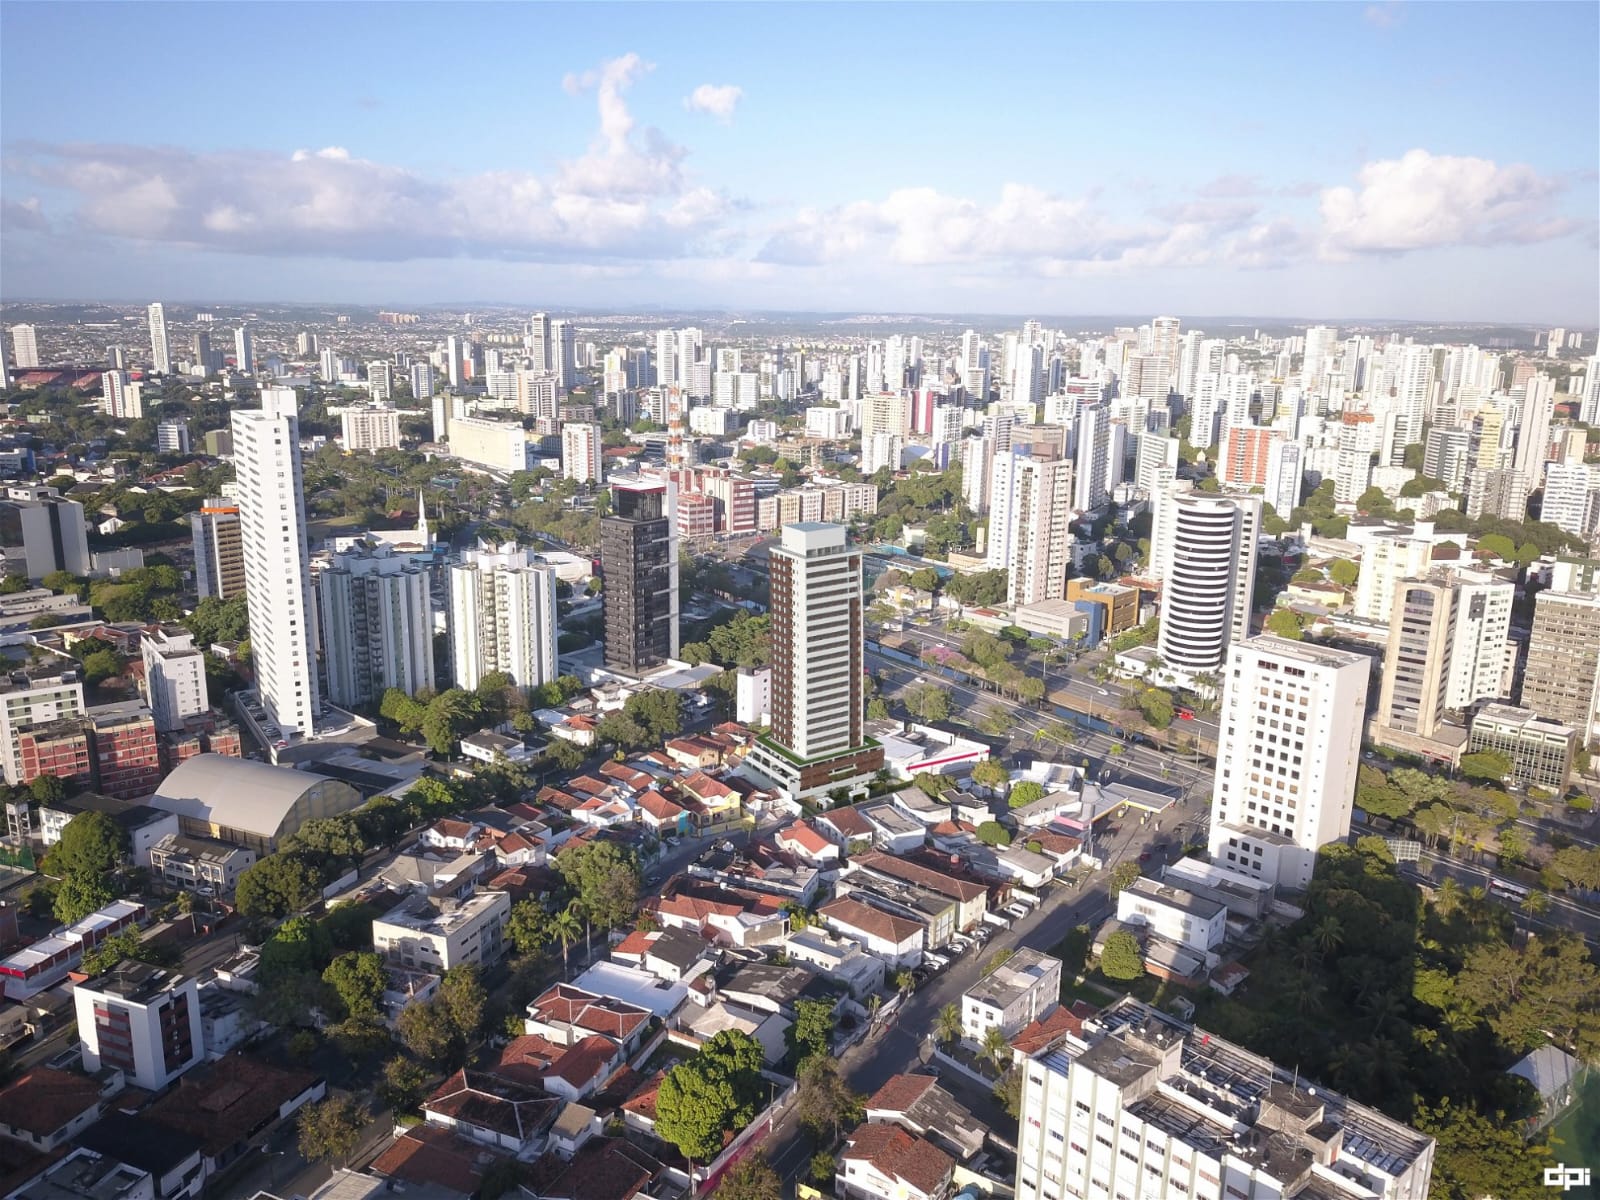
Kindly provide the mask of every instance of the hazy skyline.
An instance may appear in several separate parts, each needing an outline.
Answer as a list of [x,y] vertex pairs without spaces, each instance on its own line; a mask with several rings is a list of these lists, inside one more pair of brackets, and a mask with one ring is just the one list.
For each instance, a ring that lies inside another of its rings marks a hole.
[[1549,44],[1593,45],[1600,32],[1595,5],[633,6],[9,4],[0,10],[4,241],[0,257],[5,298],[122,299],[150,296],[398,303],[454,299],[577,306],[1082,313],[1180,311],[1590,324],[1600,320],[1596,241],[1600,169],[1594,106],[1574,103],[1571,79],[1552,69]]

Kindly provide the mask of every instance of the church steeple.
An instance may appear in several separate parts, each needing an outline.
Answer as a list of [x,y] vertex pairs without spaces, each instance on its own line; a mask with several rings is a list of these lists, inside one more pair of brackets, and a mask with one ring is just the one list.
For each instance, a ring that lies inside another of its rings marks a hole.
[[425,500],[422,490],[418,491],[418,509],[417,532],[418,540],[423,547],[432,546],[432,539],[430,533],[426,512]]

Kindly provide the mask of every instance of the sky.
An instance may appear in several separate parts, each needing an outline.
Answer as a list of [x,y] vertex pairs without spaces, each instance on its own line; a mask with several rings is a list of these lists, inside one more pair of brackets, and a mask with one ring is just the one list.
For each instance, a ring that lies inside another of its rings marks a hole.
[[346,302],[395,305],[509,303],[549,309],[638,307],[1050,315],[1129,312],[1595,325],[1600,319],[1600,133],[1588,66],[1600,35],[1600,6],[1591,3],[911,4],[34,3],[6,0],[0,21],[0,298],[17,299]]

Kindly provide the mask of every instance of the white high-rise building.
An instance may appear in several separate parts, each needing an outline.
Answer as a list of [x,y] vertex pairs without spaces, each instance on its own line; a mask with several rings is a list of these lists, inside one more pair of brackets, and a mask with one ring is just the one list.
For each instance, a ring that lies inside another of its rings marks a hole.
[[307,542],[302,471],[299,447],[298,402],[294,389],[265,388],[260,410],[235,410],[231,415],[246,588],[250,606],[251,642],[259,700],[286,737],[313,734],[320,701],[316,670],[313,603]]
[[1140,433],[1135,438],[1135,485],[1151,495],[1174,481],[1179,460],[1180,445],[1177,439],[1158,433]]
[[168,334],[163,305],[159,302],[150,304],[147,311],[151,342],[151,359],[154,372],[165,375],[172,373],[172,361],[170,351]]
[[1589,425],[1600,423],[1600,355],[1594,355],[1587,360],[1579,411],[1579,421]]
[[431,364],[424,362],[414,362],[410,369],[411,388],[414,399],[419,400],[431,399],[434,394],[434,378]]
[[1099,404],[1085,404],[1079,410],[1077,429],[1074,506],[1081,511],[1094,511],[1109,503],[1113,472],[1112,461],[1111,413],[1106,406]]
[[1555,380],[1543,374],[1531,377],[1526,384],[1521,418],[1518,430],[1513,468],[1532,480],[1541,476],[1545,463],[1548,459],[1551,439],[1550,430],[1556,401]]
[[543,312],[535,312],[530,319],[525,345],[529,352],[534,370],[540,372],[552,370],[551,336],[552,326],[548,313]]
[[236,369],[243,374],[251,374],[254,370],[254,350],[253,335],[248,324],[242,324],[235,330],[235,349]]
[[[1191,680],[1220,672],[1228,647],[1248,637],[1262,504],[1258,496],[1167,491],[1158,495],[1164,518],[1152,522],[1152,561],[1163,581],[1159,649],[1167,670],[1177,678]],[[1158,545],[1155,540],[1158,524],[1164,541]]]
[[183,628],[163,626],[146,633],[140,642],[144,669],[143,689],[158,733],[182,729],[187,718],[205,713],[210,708],[203,650],[194,645],[193,635]]
[[360,546],[332,555],[329,564],[318,573],[316,582],[328,699],[345,708],[377,704],[389,687],[410,694],[435,687],[432,641],[433,625],[428,571],[386,546]]
[[1264,500],[1281,520],[1288,520],[1300,501],[1304,472],[1304,449],[1298,442],[1280,439],[1269,446],[1267,475],[1264,491]]
[[1600,473],[1586,463],[1550,463],[1546,465],[1541,520],[1577,537],[1588,538],[1600,522],[1600,506],[1597,502],[1597,495],[1600,491]]
[[[1015,1200],[1184,1200],[1417,1200],[1428,1195],[1436,1145],[1434,1139],[1301,1077],[1292,1064],[1279,1065],[1127,996],[1083,1024],[1081,1037],[1069,1035],[1034,1054],[1017,1068],[1021,1089]],[[1212,902],[1190,896],[1196,907]]]
[[549,369],[555,377],[557,391],[564,396],[575,383],[576,367],[575,328],[571,321],[557,319],[550,324],[550,360]]
[[35,369],[41,366],[35,325],[27,324],[17,324],[10,327],[13,349],[13,363],[19,369]]
[[1461,713],[1480,700],[1510,698],[1506,668],[1512,610],[1517,591],[1514,582],[1489,571],[1460,567],[1454,572],[1458,587],[1455,632],[1450,654],[1446,707]]
[[1403,528],[1380,530],[1364,540],[1361,557],[1360,574],[1352,607],[1357,617],[1387,625],[1392,618],[1396,584],[1401,580],[1424,575],[1430,566],[1434,545],[1441,539],[1435,537],[1431,525],[1423,524],[1411,531]]
[[561,426],[562,448],[562,477],[582,483],[599,483],[602,479],[602,430],[599,424],[579,422],[567,422]]
[[456,389],[462,386],[466,377],[466,357],[469,352],[465,339],[452,334],[446,341],[446,373],[449,386]]
[[101,377],[102,388],[101,411],[116,420],[137,420],[143,417],[142,388],[140,383],[131,381],[126,371],[114,370],[103,373]]
[[159,421],[156,431],[156,444],[158,453],[189,454],[192,446],[188,423],[183,420]]
[[1327,326],[1312,326],[1306,331],[1301,373],[1302,387],[1306,392],[1316,395],[1323,395],[1332,360],[1339,343],[1338,328]]
[[1349,834],[1371,662],[1365,655],[1264,635],[1235,644],[1227,655],[1209,845],[1213,862],[1298,891],[1310,883],[1318,849]]
[[997,542],[1008,551],[1003,565],[1008,572],[1008,603],[1019,605],[1064,598],[1067,573],[1071,564],[1073,500],[1073,470],[1071,462],[1038,445],[1030,451],[1020,450],[1004,457],[1010,460],[1007,506],[1010,514],[1004,532],[997,532],[991,521],[989,552],[992,560]]
[[391,400],[393,388],[393,364],[386,360],[375,360],[367,364],[368,393],[371,400],[376,403],[386,403]]
[[455,685],[471,690],[490,672],[504,672],[521,688],[552,682],[558,674],[555,568],[537,563],[534,552],[509,542],[494,550],[481,542],[478,549],[463,552],[460,562],[449,569],[449,629]]
[[346,408],[341,415],[342,441],[347,452],[374,452],[378,450],[398,448],[400,444],[399,414],[397,410],[387,405],[376,405],[357,408]]

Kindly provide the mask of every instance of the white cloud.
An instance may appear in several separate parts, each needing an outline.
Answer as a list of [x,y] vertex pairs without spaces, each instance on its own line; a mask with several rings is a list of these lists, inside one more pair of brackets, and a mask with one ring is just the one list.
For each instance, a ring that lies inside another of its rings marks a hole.
[[1357,177],[1358,187],[1324,188],[1320,201],[1324,256],[1336,259],[1364,253],[1396,253],[1448,245],[1495,245],[1541,241],[1571,233],[1577,225],[1554,214],[1553,201],[1564,185],[1523,164],[1500,165],[1483,158],[1435,155],[1415,148],[1398,159],[1380,160],[1363,165]]
[[390,260],[445,256],[562,261],[655,259],[686,254],[732,210],[719,191],[687,183],[681,167],[686,151],[650,128],[637,128],[623,93],[651,67],[632,53],[564,81],[570,91],[595,90],[599,129],[585,152],[546,177],[508,169],[448,180],[429,179],[401,167],[362,159],[341,145],[294,152],[287,157],[255,152],[196,152],[169,148],[77,144],[21,147],[11,165],[78,196],[74,219],[80,231],[238,253]]
[[686,110],[712,115],[724,124],[731,123],[734,112],[743,95],[743,89],[735,85],[715,85],[707,83],[699,85],[682,101]]

